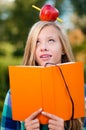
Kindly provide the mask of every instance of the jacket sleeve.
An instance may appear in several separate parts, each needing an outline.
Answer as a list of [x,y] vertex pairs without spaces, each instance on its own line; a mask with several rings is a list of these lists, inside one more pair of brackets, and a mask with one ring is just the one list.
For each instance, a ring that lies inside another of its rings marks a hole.
[[12,112],[11,101],[10,94],[10,90],[9,90],[6,95],[6,97],[4,103],[2,115],[1,122],[1,130],[21,130],[21,123],[18,121],[14,121],[12,118]]

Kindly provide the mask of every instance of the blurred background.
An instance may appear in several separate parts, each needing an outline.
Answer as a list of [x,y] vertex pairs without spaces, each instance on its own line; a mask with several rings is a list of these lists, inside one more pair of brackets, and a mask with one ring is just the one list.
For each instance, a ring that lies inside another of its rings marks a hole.
[[8,67],[10,65],[17,65],[22,64],[22,59],[25,45],[28,33],[30,28],[33,24],[39,20],[39,11],[36,10],[32,8],[32,6],[33,4],[39,7],[40,8],[46,3],[54,5],[60,12],[60,16],[59,17],[63,19],[63,23],[60,23],[62,27],[66,30],[72,47],[76,60],[77,61],[82,61],[84,65],[84,80],[86,84],[86,0],[0,0],[0,119],[1,121],[1,116],[4,100],[6,93],[7,92],[9,88],[9,84]]

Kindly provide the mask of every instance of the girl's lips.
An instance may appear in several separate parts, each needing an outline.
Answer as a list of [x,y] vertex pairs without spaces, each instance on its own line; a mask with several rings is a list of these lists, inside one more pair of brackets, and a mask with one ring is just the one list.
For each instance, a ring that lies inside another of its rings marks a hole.
[[44,61],[51,60],[49,59],[53,56],[49,54],[44,54],[39,57]]
[[41,58],[49,58],[53,56],[49,54],[48,54],[44,54],[39,57]]

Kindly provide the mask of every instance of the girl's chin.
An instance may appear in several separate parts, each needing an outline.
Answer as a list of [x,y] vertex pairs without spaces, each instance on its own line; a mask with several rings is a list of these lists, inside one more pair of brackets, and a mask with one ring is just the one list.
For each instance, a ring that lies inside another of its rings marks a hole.
[[55,64],[52,62],[46,61],[48,62],[41,63],[40,66],[50,66],[52,63]]
[[44,66],[49,62],[46,62],[38,64],[40,66]]
[[54,65],[62,63],[60,61],[58,62],[51,61],[48,61],[40,63],[40,66],[49,66],[54,64]]

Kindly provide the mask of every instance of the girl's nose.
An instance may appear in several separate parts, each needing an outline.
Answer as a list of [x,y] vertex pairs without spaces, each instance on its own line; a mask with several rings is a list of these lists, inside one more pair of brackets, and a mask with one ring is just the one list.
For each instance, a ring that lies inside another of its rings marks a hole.
[[48,51],[48,48],[46,44],[42,44],[40,50],[43,51]]

